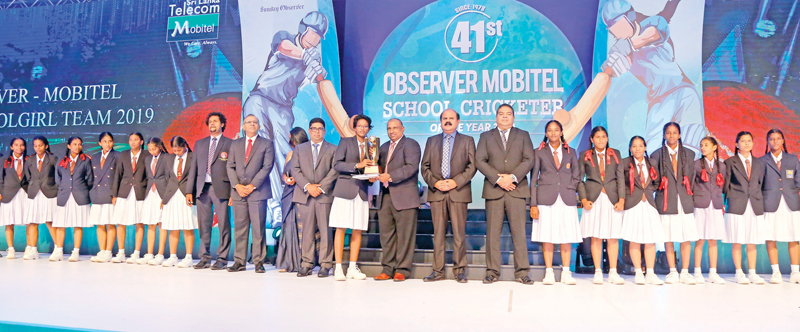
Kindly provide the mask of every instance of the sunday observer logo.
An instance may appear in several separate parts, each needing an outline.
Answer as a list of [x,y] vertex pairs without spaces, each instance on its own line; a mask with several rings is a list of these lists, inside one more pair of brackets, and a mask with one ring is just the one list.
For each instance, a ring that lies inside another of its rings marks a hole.
[[173,4],[169,5],[170,17],[168,18],[167,37],[167,42],[173,42],[214,39],[218,39],[220,4],[220,0],[187,0],[180,4]]

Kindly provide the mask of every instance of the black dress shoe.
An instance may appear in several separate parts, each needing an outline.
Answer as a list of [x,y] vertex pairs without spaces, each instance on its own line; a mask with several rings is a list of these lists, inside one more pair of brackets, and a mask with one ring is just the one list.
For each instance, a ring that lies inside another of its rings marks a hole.
[[225,261],[218,260],[212,265],[211,266],[211,270],[223,270],[227,268],[227,262]]
[[255,273],[265,273],[265,269],[262,262],[257,262],[255,265]]
[[516,278],[515,281],[519,283],[521,283],[525,285],[533,285],[534,283],[535,282],[528,277],[529,276],[523,276],[525,277]]
[[322,267],[320,267],[320,269],[318,273],[318,277],[320,278],[324,278],[330,276],[330,268]]
[[230,272],[236,272],[245,271],[246,269],[246,265],[242,263],[238,262],[235,262],[232,266],[227,268],[227,271]]
[[211,266],[210,261],[202,259],[194,266],[194,269],[205,269],[210,267]]
[[312,274],[312,269],[307,267],[303,267],[298,271],[297,276],[300,277],[304,277],[308,276]]
[[445,276],[441,274],[435,273],[437,272],[433,272],[428,276],[423,278],[424,283],[425,282],[429,282],[440,281],[445,279]]
[[464,273],[458,273],[456,277],[456,281],[459,283],[467,283],[467,279]]
[[498,281],[498,279],[496,276],[492,275],[488,275],[484,278],[483,283],[486,284],[490,284]]

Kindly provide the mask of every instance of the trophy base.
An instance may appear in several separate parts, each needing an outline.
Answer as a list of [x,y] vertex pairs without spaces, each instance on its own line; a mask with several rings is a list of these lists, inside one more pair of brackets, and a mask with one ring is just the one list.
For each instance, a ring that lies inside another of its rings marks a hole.
[[364,174],[378,174],[380,173],[379,166],[366,166],[364,169]]

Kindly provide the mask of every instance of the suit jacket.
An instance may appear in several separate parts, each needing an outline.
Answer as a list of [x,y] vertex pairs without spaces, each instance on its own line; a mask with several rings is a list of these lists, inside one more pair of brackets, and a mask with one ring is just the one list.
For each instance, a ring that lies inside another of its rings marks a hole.
[[569,206],[577,206],[577,187],[580,182],[580,175],[577,156],[575,150],[570,148],[569,150],[560,145],[561,152],[560,167],[557,169],[549,144],[535,153],[535,163],[531,173],[531,206],[535,206],[542,205],[547,206],[552,205],[556,202],[559,195],[564,203]]
[[391,141],[386,142],[380,146],[379,155],[379,163],[380,169],[390,175],[391,181],[386,189],[381,183],[381,190],[386,191],[391,195],[392,203],[397,210],[404,210],[420,207],[418,184],[419,170],[421,151],[419,144],[414,140],[404,135],[396,144],[390,161],[388,157]]
[[64,167],[56,165],[56,181],[58,185],[57,205],[62,207],[66,205],[71,194],[78,205],[85,205],[90,204],[90,191],[93,187],[94,177],[91,164],[92,160],[88,155],[84,155],[83,160],[80,155],[76,158],[76,162],[72,173],[70,173],[70,169],[68,165]]
[[[245,185],[252,184],[257,188],[245,199],[254,201],[271,199],[272,197],[270,186],[269,175],[272,169],[274,160],[274,146],[271,140],[256,135],[251,151],[249,159],[245,162],[246,142],[246,137],[239,138],[231,144],[229,156],[227,163],[227,171],[230,182],[232,188],[239,184]],[[244,200],[235,190],[231,190],[231,197],[235,200]]]
[[792,211],[796,211],[800,210],[800,179],[797,172],[800,171],[800,163],[797,156],[784,152],[782,153],[781,166],[780,171],[770,152],[760,158],[766,166],[762,187],[764,210],[766,212],[776,212],[780,203],[781,197],[783,197],[788,207]]
[[719,168],[715,164],[709,173],[707,166],[706,169],[708,176],[708,182],[703,182],[702,177],[703,163],[706,157],[702,157],[694,162],[695,174],[695,178],[693,191],[694,195],[693,199],[695,208],[708,208],[712,202],[715,209],[723,209],[723,191],[722,187],[718,186],[716,179],[718,174],[724,175],[726,172],[726,164],[722,161],[719,162]]
[[[620,167],[621,157],[619,150],[611,148],[606,148],[605,154],[606,162],[604,170],[606,175],[601,178],[599,161],[597,156],[596,149],[586,150],[577,155],[578,161],[579,179],[584,180],[578,183],[578,189],[579,199],[585,199],[595,203],[604,188],[608,197],[612,204],[616,204],[620,198],[625,198],[624,189],[624,181],[616,177],[616,170]],[[608,155],[612,150],[617,158]],[[588,152],[590,160],[585,159]]]
[[[693,197],[688,192],[686,187],[683,182],[684,176],[688,177],[689,183],[689,189],[693,189],[693,184],[695,176],[694,171],[694,164],[695,154],[691,150],[684,148],[677,154],[678,162],[678,175],[674,174],[671,164],[671,159],[668,152],[665,147],[661,147],[650,156],[660,179],[665,176],[668,182],[666,190],[656,190],[656,203],[659,214],[678,214],[677,198],[680,194],[680,200],[684,213],[693,213],[694,207]],[[664,201],[665,191],[667,198],[667,210],[664,209]],[[664,160],[661,160],[662,152]],[[680,157],[683,152],[684,158]]]
[[354,136],[341,139],[339,144],[336,149],[334,156],[334,168],[339,174],[333,192],[333,196],[350,200],[359,197],[366,202],[367,198],[367,189],[371,183],[367,180],[361,180],[353,179],[352,175],[360,174],[363,170],[356,169],[356,164],[360,162],[360,154],[357,137]]
[[29,200],[35,198],[40,190],[45,197],[50,198],[56,198],[58,191],[58,187],[55,180],[55,166],[57,165],[58,161],[57,157],[51,154],[45,154],[41,169],[41,171],[39,171],[36,155],[31,155],[24,164],[24,168],[23,173],[28,182],[28,186],[27,191]]
[[[224,136],[220,136],[216,147],[211,166],[211,184],[218,199],[225,200],[229,199],[232,187],[228,175],[226,166],[230,153],[230,147],[233,140]],[[201,140],[197,141],[193,152],[196,165],[191,167],[192,173],[187,174],[189,177],[196,180],[187,182],[187,193],[196,192],[198,196],[201,194],[205,184],[207,163],[208,163],[208,153],[210,148],[211,136],[200,139]]]
[[[640,173],[634,157],[631,156],[624,159],[620,163],[620,167],[617,168],[616,173],[617,179],[624,181],[625,203],[624,209],[627,210],[636,206],[641,200],[642,195],[645,195],[649,204],[655,208],[656,204],[654,198],[654,193],[660,183],[655,179],[650,178],[648,173],[648,185],[642,186],[640,179]],[[630,174],[632,171],[634,174],[634,182],[633,191],[631,191]],[[654,167],[652,160],[645,159],[650,168]]]
[[750,179],[748,179],[745,165],[737,154],[725,160],[726,169],[725,184],[723,188],[726,204],[726,213],[739,215],[743,215],[746,209],[749,200],[753,210],[756,215],[763,215],[764,210],[762,188],[766,167],[763,160],[752,156],[751,175]]
[[435,188],[435,183],[444,179],[442,174],[443,134],[438,134],[428,138],[420,167],[420,171],[424,180],[428,185],[428,194],[427,198],[429,202],[442,201],[448,195],[453,202],[472,203],[471,181],[477,170],[475,158],[476,158],[476,150],[474,139],[470,136],[464,135],[456,132],[450,154],[450,178],[456,182],[457,187],[446,192],[442,192]]
[[303,189],[309,184],[319,184],[323,194],[315,198],[321,203],[331,204],[333,200],[333,190],[338,174],[334,168],[334,157],[337,146],[323,140],[319,148],[318,153],[317,164],[313,163],[313,149],[311,140],[297,146],[290,162],[291,176],[295,179],[296,187],[293,193],[292,201],[296,203],[305,204],[311,196]]
[[193,152],[186,152],[186,159],[182,170],[182,174],[179,180],[174,167],[175,162],[179,156],[172,154],[169,155],[163,154],[161,160],[158,161],[159,164],[163,164],[162,168],[165,174],[165,187],[164,194],[161,195],[163,204],[166,205],[180,189],[182,194],[180,198],[183,200],[186,194],[195,194],[187,191],[190,186],[189,183],[194,182],[195,178],[189,176],[191,168],[196,167],[195,157]]
[[[156,185],[156,190],[162,199],[167,196],[167,174],[172,164],[168,162],[168,158],[169,154],[163,151],[156,162],[155,173],[153,173],[152,167],[152,163],[155,156],[153,156],[148,153],[145,159],[144,165],[147,181],[146,190],[149,192],[152,186]],[[183,174],[187,174],[185,170]]]
[[10,203],[21,188],[27,191],[28,183],[24,170],[26,157],[23,156],[23,173],[21,179],[17,174],[16,170],[15,170],[13,161],[6,159],[3,160],[3,166],[2,173],[0,177],[0,188],[2,188],[2,199],[0,202],[5,203]]
[[132,155],[130,150],[120,152],[117,158],[117,162],[115,172],[112,178],[111,192],[113,197],[120,197],[127,198],[132,188],[135,194],[136,200],[143,201],[146,195],[147,180],[145,170],[146,164],[145,160],[149,153],[148,151],[144,150],[141,151],[137,160],[135,173],[132,166]]
[[90,199],[93,204],[111,204],[113,195],[111,189],[112,184],[117,162],[120,152],[114,150],[110,150],[103,165],[105,167],[101,167],[102,151],[94,154],[91,161],[94,179],[92,188],[90,191]]
[[476,151],[476,167],[485,177],[482,195],[483,199],[499,199],[507,192],[496,184],[499,174],[513,174],[517,179],[516,188],[507,194],[517,198],[530,198],[530,191],[527,176],[533,167],[535,154],[528,131],[512,127],[508,135],[507,150],[503,149],[502,139],[499,130],[495,128],[481,134]]

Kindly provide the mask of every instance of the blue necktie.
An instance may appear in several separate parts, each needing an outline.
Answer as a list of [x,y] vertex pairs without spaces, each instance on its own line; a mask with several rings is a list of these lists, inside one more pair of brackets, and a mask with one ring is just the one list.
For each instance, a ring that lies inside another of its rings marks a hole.
[[318,156],[318,152],[319,144],[317,143],[318,144],[313,144],[313,162],[314,168],[316,168]]
[[446,135],[444,140],[442,166],[442,174],[445,179],[449,179],[450,175],[450,166],[451,152],[450,141],[451,135]]

